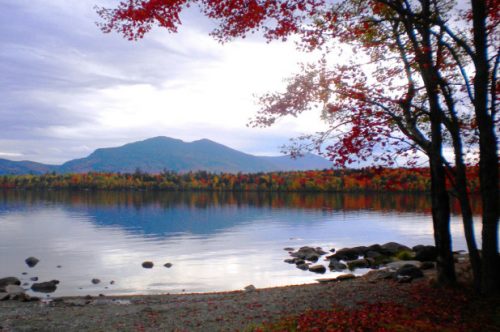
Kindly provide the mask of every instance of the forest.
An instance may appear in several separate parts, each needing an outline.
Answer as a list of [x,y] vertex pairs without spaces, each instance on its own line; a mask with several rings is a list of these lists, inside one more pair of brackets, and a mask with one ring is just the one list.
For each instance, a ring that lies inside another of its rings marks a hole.
[[[244,174],[220,173],[211,173],[204,171],[181,173],[166,171],[156,174],[150,174],[137,170],[133,173],[103,173],[91,172],[83,174],[63,174],[49,173],[42,175],[6,175],[0,176],[0,189],[58,190],[62,189],[77,190],[126,190],[157,191],[252,191],[275,192],[428,192],[430,188],[430,172],[428,168],[391,168],[369,167],[358,169],[347,169],[308,171],[278,172]],[[471,168],[468,175],[469,189],[475,193],[479,187],[477,168]],[[451,181],[447,185],[452,188]]]

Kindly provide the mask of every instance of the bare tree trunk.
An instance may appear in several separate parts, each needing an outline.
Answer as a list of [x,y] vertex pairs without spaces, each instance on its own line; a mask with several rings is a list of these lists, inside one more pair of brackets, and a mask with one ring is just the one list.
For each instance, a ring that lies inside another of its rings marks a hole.
[[487,13],[485,0],[472,0],[475,55],[474,60],[476,72],[474,82],[474,104],[479,133],[480,162],[479,167],[480,189],[483,209],[482,250],[482,290],[484,294],[491,294],[500,291],[500,260],[498,252],[498,219],[499,215],[498,164],[498,156],[494,122],[492,117],[488,112],[488,98],[489,64],[488,66],[486,21]]
[[[441,284],[454,284],[456,280],[454,265],[454,260],[451,248],[452,244],[449,223],[450,225],[450,216],[449,195],[446,189],[446,185],[445,171],[440,156],[433,153],[430,157],[432,212],[435,243],[438,254],[437,261],[437,268],[438,282]],[[435,137],[433,137],[433,145],[435,145]]]

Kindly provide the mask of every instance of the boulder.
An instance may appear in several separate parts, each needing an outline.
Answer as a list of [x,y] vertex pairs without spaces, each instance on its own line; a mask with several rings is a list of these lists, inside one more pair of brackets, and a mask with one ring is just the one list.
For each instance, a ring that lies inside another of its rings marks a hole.
[[295,249],[291,247],[285,247],[284,250],[289,252],[293,252]]
[[305,260],[298,258],[294,258],[293,261],[293,263],[297,264],[295,265],[300,265],[305,264]]
[[335,278],[319,278],[321,279],[316,279],[317,282],[322,283],[329,283],[337,281],[337,279]]
[[343,261],[355,260],[359,258],[359,256],[362,256],[358,250],[351,248],[344,248],[337,251],[332,255],[328,256],[328,258],[334,258],[338,260],[345,260]]
[[384,256],[380,253],[381,252],[370,250],[365,253],[365,258],[376,258]]
[[358,259],[356,260],[355,260],[347,262],[347,265],[350,270],[354,270],[358,268],[366,268],[370,267],[370,262],[366,259]]
[[322,274],[326,272],[326,268],[322,265],[314,265],[309,267],[309,271],[316,273],[320,273]]
[[343,281],[356,278],[356,276],[352,274],[342,274],[344,275],[340,275],[335,279],[338,281]]
[[153,268],[154,265],[153,262],[149,261],[145,261],[142,263],[142,267],[145,268],[149,269]]
[[341,271],[347,269],[347,266],[344,264],[340,262],[334,258],[333,257],[330,261],[329,266],[330,270],[339,271]]
[[392,270],[397,270],[402,267],[406,265],[412,265],[418,268],[421,266],[421,262],[417,261],[394,261],[396,262],[391,262],[387,264],[386,263],[386,267]]
[[4,299],[9,299],[23,301],[29,301],[31,297],[26,294],[25,293],[25,289],[17,285],[7,285],[6,288],[6,293],[8,296],[3,295],[1,298]]
[[25,263],[31,268],[35,266],[39,261],[40,260],[35,257],[31,256],[32,257],[29,257],[25,259]]
[[59,284],[59,281],[57,280],[52,280],[50,281],[38,283],[34,283],[31,287],[32,290],[36,292],[46,293],[50,293],[54,292],[57,288],[57,284]]
[[372,283],[380,280],[391,279],[395,277],[395,272],[390,271],[386,269],[381,269],[379,270],[374,270],[370,271],[364,275],[363,276],[365,279]]
[[405,250],[406,251],[410,251],[412,250],[408,247],[398,243],[394,242],[388,242],[388,243],[381,245],[381,250],[379,251],[383,254],[388,255],[394,255],[401,251]]
[[357,251],[359,256],[363,256],[367,253],[366,252],[370,250],[368,247],[364,246],[359,246],[355,247],[349,249]]
[[170,268],[174,265],[171,263],[165,263],[163,266],[167,268]]
[[325,254],[327,252],[324,252],[321,248],[317,248],[309,247],[305,246],[307,247],[301,247],[298,251],[291,253],[291,256],[297,258],[304,260],[315,262],[319,259],[319,257]]
[[326,252],[320,247],[316,247],[315,250],[316,248],[316,253],[320,255],[320,256],[323,255],[324,255],[328,252]]
[[421,270],[417,267],[413,265],[408,264],[399,268],[396,272],[396,277],[398,278],[401,276],[405,277],[409,277],[412,279],[421,278],[424,276],[422,270]]
[[100,279],[94,278],[91,280],[92,284],[99,284],[101,282]]
[[301,264],[297,264],[296,267],[302,270],[307,270],[309,269],[309,265],[305,263]]
[[18,285],[7,285],[5,288],[6,293],[8,293],[11,298],[18,296],[25,293],[25,289]]
[[373,245],[368,246],[368,251],[380,252],[379,253],[383,250],[381,246],[382,245],[377,244],[373,244]]
[[38,277],[34,276],[35,277],[31,277],[30,280],[33,281],[38,281]]
[[256,290],[256,287],[253,285],[251,284],[247,286],[243,289],[247,292],[252,292]]
[[10,296],[8,293],[4,292],[0,292],[0,301],[7,300],[11,297]]
[[15,277],[8,277],[0,279],[0,292],[1,292],[5,291],[5,287],[9,285],[21,285],[21,281],[17,278]]
[[428,246],[420,245],[412,248],[415,253],[415,259],[422,262],[427,261],[435,261],[437,257],[437,251],[435,246],[427,245]]

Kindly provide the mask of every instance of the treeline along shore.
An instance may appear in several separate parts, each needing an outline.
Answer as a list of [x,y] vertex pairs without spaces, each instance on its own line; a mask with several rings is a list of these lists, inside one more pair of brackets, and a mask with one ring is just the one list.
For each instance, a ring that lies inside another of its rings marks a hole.
[[[371,168],[331,170],[254,173],[247,174],[239,173],[211,173],[204,171],[181,173],[166,171],[156,174],[149,174],[138,170],[133,173],[120,173],[92,172],[80,174],[63,174],[49,173],[41,175],[0,175],[0,189],[27,189],[40,190],[44,189],[97,190],[134,190],[157,191],[254,191],[277,192],[424,192],[430,191],[430,173],[428,168],[391,168],[369,167]],[[479,187],[477,173],[474,168],[468,175],[470,191],[476,191]]]

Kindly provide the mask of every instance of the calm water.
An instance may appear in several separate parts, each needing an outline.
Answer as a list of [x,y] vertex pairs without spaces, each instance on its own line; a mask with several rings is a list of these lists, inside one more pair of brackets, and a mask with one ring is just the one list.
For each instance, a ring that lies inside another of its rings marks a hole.
[[[30,278],[36,276],[41,281],[60,279],[57,291],[52,296],[77,295],[197,292],[236,290],[251,284],[262,287],[312,282],[319,277],[332,277],[339,274],[330,272],[320,275],[300,270],[282,261],[289,257],[284,247],[320,246],[326,249],[396,241],[410,246],[433,243],[429,198],[423,195],[270,194],[154,193],[134,193],[0,192],[0,277],[15,276],[31,285]],[[451,227],[453,233],[455,250],[466,248],[459,216],[454,215]],[[35,256],[41,260],[34,268],[28,268],[23,259],[30,256]],[[141,263],[147,259],[156,263],[153,269],[143,269]],[[96,285],[90,283],[93,278],[101,279],[101,283]],[[174,264],[170,269],[162,266],[167,262]]]

